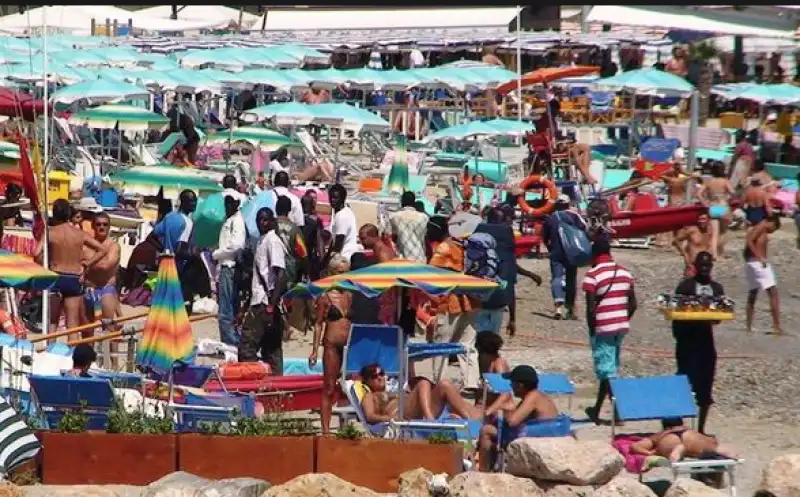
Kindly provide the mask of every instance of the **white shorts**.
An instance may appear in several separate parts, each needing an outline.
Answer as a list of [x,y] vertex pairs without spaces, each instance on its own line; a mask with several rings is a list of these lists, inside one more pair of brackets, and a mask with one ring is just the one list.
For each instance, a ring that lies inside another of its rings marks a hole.
[[745,272],[748,284],[749,291],[758,290],[768,290],[776,285],[776,281],[773,269],[769,263],[765,265],[758,261],[747,261],[745,268]]

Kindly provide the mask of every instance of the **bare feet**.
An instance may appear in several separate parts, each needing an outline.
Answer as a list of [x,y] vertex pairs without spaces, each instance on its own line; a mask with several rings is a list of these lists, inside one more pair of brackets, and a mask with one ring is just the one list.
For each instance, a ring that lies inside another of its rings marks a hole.
[[783,329],[779,327],[775,327],[771,330],[764,333],[768,335],[779,336],[789,336],[789,334],[782,330]]

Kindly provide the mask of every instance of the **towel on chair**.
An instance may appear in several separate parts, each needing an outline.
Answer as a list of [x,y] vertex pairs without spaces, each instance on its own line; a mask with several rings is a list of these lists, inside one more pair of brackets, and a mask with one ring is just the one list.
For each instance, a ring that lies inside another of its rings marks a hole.
[[633,444],[643,439],[645,436],[629,434],[631,435],[620,435],[616,437],[612,443],[613,447],[618,450],[625,460],[625,467],[628,472],[636,474],[640,474],[646,472],[652,468],[658,466],[665,458],[658,456],[647,456],[640,454],[633,453],[632,448]]

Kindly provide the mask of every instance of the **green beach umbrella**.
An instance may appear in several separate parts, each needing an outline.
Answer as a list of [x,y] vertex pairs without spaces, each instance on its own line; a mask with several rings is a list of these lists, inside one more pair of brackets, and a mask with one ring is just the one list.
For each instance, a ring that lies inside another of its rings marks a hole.
[[176,167],[164,164],[152,166],[138,166],[116,172],[109,175],[110,182],[121,186],[124,192],[130,194],[137,194],[147,196],[156,196],[161,187],[166,198],[177,198],[181,191],[185,189],[190,189],[197,192],[199,196],[223,190],[217,181],[193,169]]
[[79,125],[86,125],[92,128],[112,129],[118,126],[118,129],[124,130],[139,131],[163,127],[169,123],[169,118],[150,111],[145,108],[130,105],[118,104],[109,104],[83,110],[70,116],[69,123]]
[[214,193],[200,200],[193,217],[194,223],[194,234],[195,244],[200,248],[213,248],[217,246],[220,232],[225,219],[224,195],[220,192]]
[[402,193],[408,189],[409,181],[408,163],[407,159],[406,138],[398,135],[394,152],[394,160],[390,171],[387,186],[388,193]]
[[245,140],[255,144],[260,144],[268,147],[272,145],[302,147],[302,144],[278,132],[265,127],[257,126],[243,126],[235,128],[232,130],[227,129],[219,131],[213,135],[208,135],[207,141],[226,141],[230,138],[231,141]]

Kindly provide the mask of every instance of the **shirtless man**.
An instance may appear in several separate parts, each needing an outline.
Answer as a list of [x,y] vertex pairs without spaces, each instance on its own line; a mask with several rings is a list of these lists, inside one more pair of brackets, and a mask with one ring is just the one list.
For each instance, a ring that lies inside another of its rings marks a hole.
[[[70,329],[80,325],[81,310],[85,273],[106,256],[107,248],[84,232],[70,224],[70,203],[64,199],[58,199],[53,204],[48,241],[50,269],[61,275],[53,286],[54,294],[51,301],[51,332],[56,331],[63,304],[66,317],[66,326]],[[38,242],[34,255],[36,262],[42,263],[45,237]],[[81,254],[84,246],[96,251],[90,259],[82,261]]]
[[480,419],[480,410],[461,397],[456,387],[445,380],[434,386],[431,382],[423,378],[415,378],[409,382],[409,386],[413,385],[411,392],[407,396],[403,414],[398,413],[398,395],[386,392],[386,373],[380,365],[372,364],[364,367],[361,371],[362,384],[365,388],[361,402],[367,422],[372,423],[383,423],[399,419],[414,420],[434,420],[439,418],[446,407],[455,415],[463,419]]
[[667,186],[668,192],[668,206],[673,207],[680,206],[686,203],[686,193],[689,180],[699,177],[698,173],[690,174],[683,170],[681,164],[676,162],[673,166],[672,170],[662,176],[663,180]]
[[[21,211],[19,207],[0,207],[0,212],[2,212],[2,222],[3,226],[16,227],[23,227],[23,220],[21,215]],[[22,189],[17,185],[13,183],[9,183],[6,187],[5,194],[5,200],[2,205],[13,205],[19,203],[22,193]]]
[[523,399],[519,404],[515,403],[511,394],[501,394],[485,412],[486,424],[481,428],[479,442],[479,470],[485,472],[490,471],[494,465],[494,456],[497,443],[498,429],[494,422],[496,413],[503,411],[504,415],[504,423],[513,429],[518,427],[529,420],[544,420],[556,418],[559,414],[554,402],[550,397],[538,391],[538,374],[532,366],[522,365],[516,367],[508,373],[504,373],[503,377],[510,380],[514,397]]
[[[103,319],[112,319],[117,316],[119,304],[116,288],[117,273],[119,266],[121,249],[118,243],[109,237],[110,225],[110,218],[106,213],[102,212],[95,215],[92,224],[95,235],[95,240],[105,248],[106,254],[95,266],[86,272],[86,285],[89,290],[86,295],[86,299],[89,310],[90,317],[96,305],[100,304]],[[93,251],[84,249],[84,254],[89,256],[93,255]]]
[[359,231],[359,241],[365,249],[372,250],[378,263],[388,262],[395,258],[392,248],[385,242],[381,238],[377,227],[372,224],[365,224]]
[[679,462],[685,457],[698,458],[712,456],[719,456],[730,459],[737,459],[737,455],[725,447],[720,445],[714,437],[702,434],[684,425],[681,418],[662,420],[662,431],[638,441],[630,447],[633,453],[649,456],[659,456],[667,458],[672,462]]
[[746,324],[748,332],[752,332],[752,327],[755,303],[759,290],[767,291],[770,301],[770,309],[772,316],[772,330],[767,334],[785,335],[780,325],[779,296],[773,269],[767,261],[767,251],[769,235],[780,228],[780,218],[778,213],[773,213],[763,221],[749,230],[746,236],[746,245],[744,251],[744,256],[746,263],[745,270],[749,291],[746,312]]
[[711,252],[712,244],[712,233],[710,228],[709,217],[707,214],[703,214],[698,217],[697,224],[693,226],[687,226],[679,230],[673,240],[673,245],[684,259],[685,265],[684,277],[690,278],[694,276],[694,262],[698,253],[703,252]]

